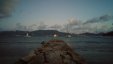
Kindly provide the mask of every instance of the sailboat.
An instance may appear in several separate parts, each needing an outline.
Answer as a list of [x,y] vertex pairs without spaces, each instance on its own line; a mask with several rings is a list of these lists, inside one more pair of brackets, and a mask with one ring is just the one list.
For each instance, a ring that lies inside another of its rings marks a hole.
[[67,38],[71,38],[73,35],[71,32],[71,30],[70,25],[73,24],[74,18],[71,18],[68,22],[68,24],[66,26],[67,30],[65,31],[69,34],[66,35]]
[[24,37],[31,37],[28,32],[27,34],[26,32],[26,36]]
[[70,34],[66,36],[69,38],[72,37]]
[[70,33],[70,31],[68,25],[67,26],[67,33],[69,33],[65,36],[68,38],[71,38],[72,36]]

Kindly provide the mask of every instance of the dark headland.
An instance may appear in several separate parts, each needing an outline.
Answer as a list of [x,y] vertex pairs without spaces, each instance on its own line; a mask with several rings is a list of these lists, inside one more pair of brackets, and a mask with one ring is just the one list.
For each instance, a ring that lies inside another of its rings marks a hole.
[[108,32],[104,33],[88,33],[74,34],[70,33],[62,32],[55,30],[42,30],[28,31],[22,31],[16,30],[18,31],[2,31],[0,32],[0,36],[11,36],[9,37],[14,36],[25,36],[27,32],[28,33],[29,33],[30,36],[51,36],[55,34],[58,34],[59,36],[63,36],[71,34],[72,36],[81,35],[86,35],[91,36],[89,35],[94,36],[113,36],[113,31]]

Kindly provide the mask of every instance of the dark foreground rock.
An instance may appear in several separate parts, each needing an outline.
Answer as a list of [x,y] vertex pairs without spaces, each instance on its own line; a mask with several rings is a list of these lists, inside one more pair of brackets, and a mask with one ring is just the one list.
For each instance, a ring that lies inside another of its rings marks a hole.
[[39,48],[38,48],[26,56],[22,58],[14,64],[87,64],[85,60],[77,53],[73,51],[74,50],[63,41],[61,40],[51,40],[46,43],[43,41],[41,44],[43,45]]

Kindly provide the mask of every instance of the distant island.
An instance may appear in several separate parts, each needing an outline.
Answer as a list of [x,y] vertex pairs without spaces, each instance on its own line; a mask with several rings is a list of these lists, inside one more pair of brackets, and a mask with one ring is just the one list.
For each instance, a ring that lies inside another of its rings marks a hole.
[[17,36],[26,36],[26,33],[28,35],[29,34],[31,36],[54,36],[52,35],[57,34],[59,36],[63,36],[70,35],[74,36],[79,35],[86,35],[91,36],[89,35],[94,36],[98,36],[96,35],[103,36],[113,36],[113,31],[105,33],[97,33],[99,34],[91,33],[86,33],[78,34],[74,34],[63,32],[62,32],[55,30],[42,30],[28,31],[21,31],[17,30],[15,31],[2,31],[0,32],[0,36],[3,36],[1,37],[6,36],[11,36],[9,37],[14,36],[14,37]]
[[96,36],[94,35],[101,36],[113,36],[113,31],[109,31],[111,32],[102,33],[104,32],[98,33],[83,33],[78,35],[92,35]]
[[[29,34],[31,36],[54,36],[52,35],[57,34],[59,36],[65,36],[70,34],[71,33],[60,32],[56,30],[42,30],[28,31],[22,31],[16,30],[18,31],[2,31],[0,32],[0,36],[11,36],[9,37],[14,36],[26,36],[26,33],[28,35]],[[71,34],[74,36],[76,34]]]

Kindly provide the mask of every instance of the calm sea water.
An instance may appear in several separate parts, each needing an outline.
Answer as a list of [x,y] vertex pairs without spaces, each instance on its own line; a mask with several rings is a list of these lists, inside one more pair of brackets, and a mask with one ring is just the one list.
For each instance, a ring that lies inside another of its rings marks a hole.
[[[59,37],[55,39],[60,39],[65,41],[70,46],[83,57],[87,60],[88,64],[113,64],[113,37],[109,37],[105,36],[107,37],[97,36],[78,36],[69,38],[63,37]],[[41,46],[40,42],[45,41],[47,41],[54,38],[52,37],[0,37],[0,64],[14,64],[17,60],[26,55],[30,52],[37,48]]]

